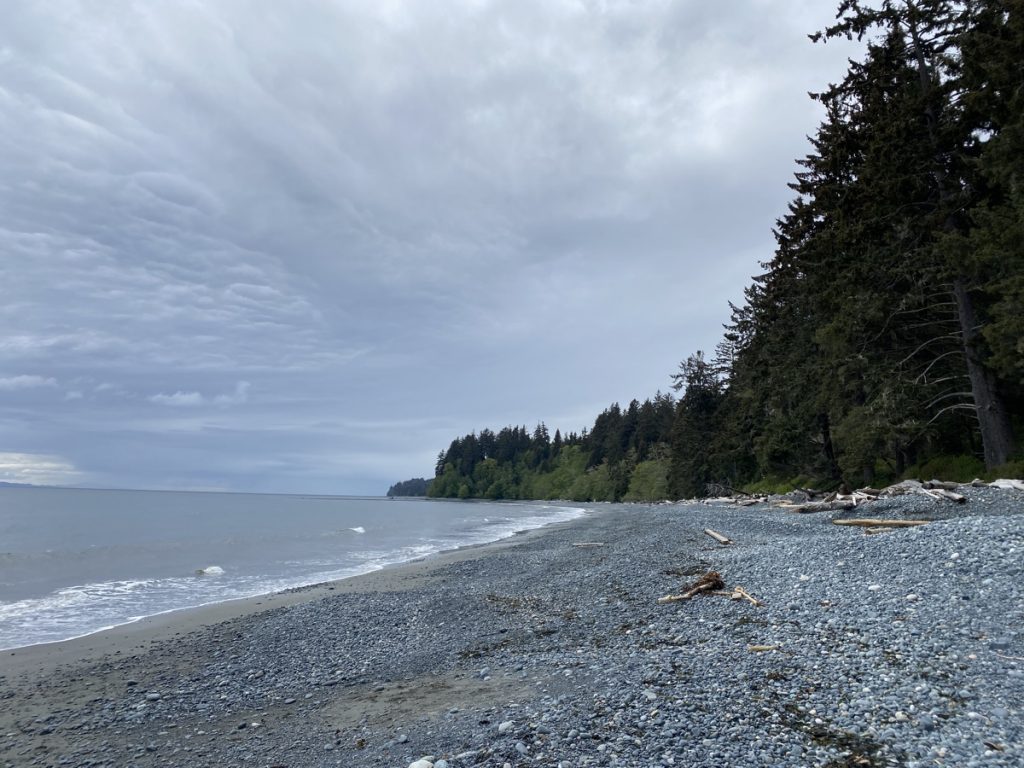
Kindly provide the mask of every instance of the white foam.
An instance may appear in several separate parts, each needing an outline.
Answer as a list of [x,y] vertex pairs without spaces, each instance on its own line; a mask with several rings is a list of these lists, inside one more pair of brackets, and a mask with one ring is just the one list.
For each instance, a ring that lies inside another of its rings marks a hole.
[[[337,559],[323,558],[277,562],[288,567],[277,574],[240,572],[235,569],[228,575],[221,566],[209,565],[192,575],[168,578],[121,580],[76,585],[59,589],[47,596],[0,604],[0,650],[78,637],[166,612],[271,593],[344,578],[379,570],[385,567],[429,556],[442,551],[500,540],[520,532],[576,518],[587,513],[586,508],[508,503],[524,514],[517,518],[513,516],[465,517],[459,531],[395,547],[370,547],[338,552]],[[349,529],[354,533],[363,534],[366,529],[360,526]],[[216,575],[222,578],[196,578]]]

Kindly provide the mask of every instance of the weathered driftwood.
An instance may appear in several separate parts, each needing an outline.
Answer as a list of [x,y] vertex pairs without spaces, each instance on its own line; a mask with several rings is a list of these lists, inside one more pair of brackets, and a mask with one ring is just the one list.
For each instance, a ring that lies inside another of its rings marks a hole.
[[723,545],[728,545],[733,543],[732,540],[720,533],[709,528],[704,529],[704,533]]
[[998,479],[989,484],[992,487],[1024,491],[1024,481],[1016,479]]
[[853,500],[844,500],[840,501],[818,502],[810,502],[802,504],[781,504],[780,508],[790,512],[799,513],[811,513],[815,512],[852,509],[857,506],[857,502]]
[[602,547],[606,545],[602,542],[575,542],[572,546],[580,548],[589,548]]
[[[924,495],[937,501],[946,500],[964,504],[968,498],[954,491],[960,485],[949,481],[931,480],[923,483],[915,480],[905,480],[881,490],[881,496],[895,496],[910,493]],[[971,485],[975,485],[980,481],[974,481]],[[1024,482],[1020,488],[1024,491]]]
[[683,593],[676,595],[668,595],[658,599],[658,603],[671,603],[690,599],[696,595],[705,592],[710,592],[721,589],[724,585],[719,573],[714,571],[709,571],[696,582],[687,588]]
[[760,607],[763,603],[754,597],[741,586],[737,586],[730,590],[716,590],[707,592],[704,594],[727,597],[733,600],[746,600],[756,607]]
[[734,588],[731,598],[735,600],[744,599],[748,601],[756,607],[763,605],[761,601],[754,597],[741,586],[738,586]]
[[959,484],[955,482],[933,479],[933,480],[923,482],[922,484],[925,489],[933,490],[938,489],[952,491],[956,490]]
[[837,519],[832,521],[834,525],[847,526],[858,526],[870,528],[891,528],[912,527],[924,525],[931,521],[921,520],[890,520],[867,518],[859,518],[855,519]]
[[765,652],[769,651],[778,650],[780,646],[778,645],[748,645],[748,651],[755,652]]

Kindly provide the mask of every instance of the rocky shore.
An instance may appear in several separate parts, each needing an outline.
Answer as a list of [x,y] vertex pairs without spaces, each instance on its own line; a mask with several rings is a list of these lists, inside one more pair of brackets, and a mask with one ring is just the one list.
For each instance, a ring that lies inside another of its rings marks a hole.
[[[875,502],[861,510],[800,515],[764,507],[600,505],[593,515],[487,546],[453,553],[343,582],[223,609],[206,623],[191,614],[167,619],[157,631],[110,633],[51,648],[4,653],[0,663],[0,766],[257,766],[261,767],[370,766],[457,768],[464,766],[1020,766],[1024,754],[1024,492],[970,487],[963,505],[906,497]],[[727,592],[740,585],[763,605],[716,595],[658,604],[710,570],[720,573]],[[863,512],[863,516],[934,521],[927,525],[871,535],[830,521]],[[702,532],[709,527],[733,540],[725,547]]]

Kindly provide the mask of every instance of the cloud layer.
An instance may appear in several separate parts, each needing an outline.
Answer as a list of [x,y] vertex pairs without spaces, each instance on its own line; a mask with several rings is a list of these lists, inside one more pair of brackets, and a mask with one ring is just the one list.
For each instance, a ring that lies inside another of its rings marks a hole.
[[536,420],[578,430],[609,402],[650,395],[689,351],[714,344],[727,307],[771,249],[770,227],[789,196],[786,182],[819,116],[806,94],[841,73],[848,50],[810,46],[804,35],[829,22],[828,9],[814,2],[725,4],[594,2],[334,3],[198,2],[22,4],[8,10],[0,40],[0,250],[0,451],[63,457],[82,482],[107,485],[381,493],[391,480],[430,472],[435,454],[459,431]]

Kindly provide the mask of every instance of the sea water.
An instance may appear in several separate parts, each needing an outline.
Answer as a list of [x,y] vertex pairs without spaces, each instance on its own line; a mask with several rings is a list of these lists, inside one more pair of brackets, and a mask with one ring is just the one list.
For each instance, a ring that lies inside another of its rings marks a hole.
[[524,531],[584,514],[583,508],[540,503],[493,503],[419,499],[30,488],[0,488],[0,649],[68,639],[168,611],[268,593],[360,574],[448,549],[493,541]]

